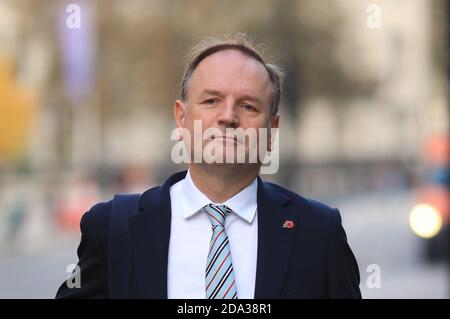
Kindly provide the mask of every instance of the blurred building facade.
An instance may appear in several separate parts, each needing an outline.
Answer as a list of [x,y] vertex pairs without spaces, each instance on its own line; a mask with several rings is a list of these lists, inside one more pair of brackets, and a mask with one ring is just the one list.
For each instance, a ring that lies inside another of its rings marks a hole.
[[[142,186],[156,182],[176,167],[168,160],[171,146],[170,133],[173,128],[172,105],[178,96],[184,54],[190,45],[205,36],[244,31],[265,45],[268,56],[285,68],[287,74],[284,97],[280,110],[282,118],[280,134],[280,173],[266,178],[277,180],[308,195],[337,195],[354,191],[407,183],[419,160],[423,144],[431,136],[448,130],[447,92],[444,66],[445,58],[440,54],[446,34],[445,1],[397,0],[360,1],[332,0],[323,1],[255,0],[236,2],[142,0],[122,1],[58,1],[0,0],[0,78],[1,144],[0,169],[3,181],[0,191],[5,192],[9,179],[17,178],[17,172],[23,172],[26,180],[39,180],[36,185],[51,192],[54,200],[67,177],[88,175],[98,182],[105,198],[117,189],[111,188],[112,176],[127,168],[149,175],[139,181]],[[73,12],[67,9],[71,3],[81,8],[81,29],[69,29],[66,22]],[[370,28],[368,20],[380,18],[378,27]]]

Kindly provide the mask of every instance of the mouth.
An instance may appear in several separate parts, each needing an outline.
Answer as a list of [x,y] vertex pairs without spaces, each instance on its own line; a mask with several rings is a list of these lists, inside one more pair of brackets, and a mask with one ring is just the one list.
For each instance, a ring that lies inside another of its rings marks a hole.
[[212,136],[211,139],[212,140],[224,141],[229,142],[238,142],[237,138],[236,136],[232,137],[222,136]]

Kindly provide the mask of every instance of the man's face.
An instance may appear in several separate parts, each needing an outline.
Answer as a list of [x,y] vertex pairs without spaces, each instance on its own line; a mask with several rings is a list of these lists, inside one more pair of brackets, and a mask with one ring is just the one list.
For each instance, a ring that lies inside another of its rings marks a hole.
[[277,128],[279,124],[279,115],[271,116],[271,84],[268,72],[263,65],[254,59],[237,50],[229,49],[214,53],[202,60],[193,73],[189,84],[187,102],[177,100],[175,104],[175,115],[177,127],[189,130],[191,137],[191,145],[193,145],[194,133],[194,121],[200,120],[204,131],[209,128],[215,128],[219,130],[224,138],[214,137],[203,139],[202,144],[204,150],[209,143],[214,143],[218,146],[223,146],[225,152],[232,146],[236,150],[239,143],[244,143],[246,156],[248,156],[249,148],[248,141],[226,138],[226,129],[229,128],[246,130],[250,128],[255,129],[259,140],[259,128],[265,128],[269,131],[271,127]]

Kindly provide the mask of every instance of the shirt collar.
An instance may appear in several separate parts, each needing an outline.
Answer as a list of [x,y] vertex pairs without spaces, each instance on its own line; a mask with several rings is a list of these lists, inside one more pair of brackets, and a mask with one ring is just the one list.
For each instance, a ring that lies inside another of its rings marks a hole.
[[199,212],[201,208],[208,204],[212,203],[216,205],[221,204],[228,206],[237,215],[245,220],[249,223],[253,221],[257,208],[257,188],[258,186],[256,178],[245,188],[237,194],[223,203],[215,203],[213,202],[197,188],[191,178],[189,170],[188,169],[185,179],[182,180],[182,202],[183,200],[184,218],[186,219]]

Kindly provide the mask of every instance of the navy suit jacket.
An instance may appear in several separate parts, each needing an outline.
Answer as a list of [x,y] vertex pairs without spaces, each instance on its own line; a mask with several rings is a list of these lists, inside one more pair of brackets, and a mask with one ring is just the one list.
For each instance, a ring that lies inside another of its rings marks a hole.
[[[347,242],[339,211],[313,200],[306,199],[278,185],[264,181],[258,176],[257,204],[258,210],[258,238],[255,298],[362,298],[359,287],[360,277],[357,262]],[[171,218],[170,186],[184,178],[187,171],[182,171],[170,176],[163,185],[148,190],[142,194],[139,200],[139,211],[123,225],[128,226],[129,238],[122,241],[116,237],[115,242],[123,243],[121,249],[130,252],[115,260],[115,271],[111,272],[110,245],[112,238],[115,234],[110,232],[112,201],[99,203],[93,206],[81,219],[81,241],[77,251],[79,259],[78,265],[80,270],[80,288],[68,288],[66,281],[60,286],[56,298],[109,298],[113,297],[136,298],[167,298],[167,273]],[[283,226],[286,221],[292,221],[295,225],[291,228]],[[118,272],[117,268],[123,265],[123,273]]]

